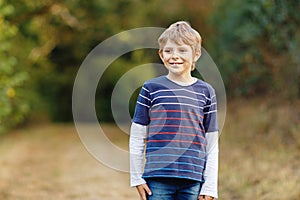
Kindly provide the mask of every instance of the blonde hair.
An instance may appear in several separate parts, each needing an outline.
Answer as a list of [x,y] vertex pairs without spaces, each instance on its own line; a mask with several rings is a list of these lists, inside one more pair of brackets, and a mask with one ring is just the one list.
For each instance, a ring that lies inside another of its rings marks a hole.
[[[168,40],[172,40],[174,42],[179,45],[185,44],[191,46],[192,49],[194,54],[197,52],[201,52],[201,47],[202,39],[200,35],[196,30],[192,28],[188,22],[183,21],[179,21],[170,25],[161,35],[158,39],[159,49],[161,52]],[[195,63],[193,63],[191,71],[192,69],[193,71],[195,67]]]

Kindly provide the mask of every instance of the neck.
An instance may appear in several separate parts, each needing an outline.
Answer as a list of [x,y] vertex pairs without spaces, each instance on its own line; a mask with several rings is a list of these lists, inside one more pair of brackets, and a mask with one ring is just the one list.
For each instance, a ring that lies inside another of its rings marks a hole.
[[169,73],[167,76],[168,79],[173,81],[176,82],[184,84],[191,84],[195,82],[195,80],[191,75],[191,74],[175,75],[176,74]]

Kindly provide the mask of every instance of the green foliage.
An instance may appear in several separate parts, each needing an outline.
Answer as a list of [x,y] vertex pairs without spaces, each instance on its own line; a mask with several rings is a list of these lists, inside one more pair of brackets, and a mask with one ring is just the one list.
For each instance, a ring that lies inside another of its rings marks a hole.
[[[122,31],[134,28],[146,26],[156,26],[171,19],[172,13],[166,13],[163,21],[157,13],[158,7],[162,13],[163,7],[159,6],[159,1],[114,1],[110,2],[104,1],[83,1],[75,0],[62,3],[44,3],[44,8],[37,8],[33,10],[41,10],[45,12],[36,11],[31,19],[24,18],[22,24],[25,30],[34,30],[31,32],[26,31],[22,34],[30,34],[36,44],[42,46],[36,49],[36,53],[45,53],[34,57],[35,66],[37,65],[41,73],[34,72],[36,81],[33,85],[35,85],[38,92],[47,103],[47,107],[51,117],[55,121],[68,121],[72,120],[72,110],[71,103],[73,84],[78,68],[84,59],[93,48],[104,40]],[[110,109],[110,97],[114,86],[123,73],[140,64],[143,64],[149,61],[151,57],[141,54],[138,59],[134,53],[119,57],[117,62],[111,65],[101,81],[102,86],[97,89],[97,98],[96,107],[102,121],[112,121],[112,117]],[[40,60],[48,54],[48,63]],[[41,31],[38,24],[43,24],[44,28]],[[174,6],[171,10],[175,11],[180,7]],[[45,71],[45,64],[49,66]],[[49,49],[46,47],[50,42]],[[23,0],[25,4],[28,0]],[[150,14],[153,18],[148,18]],[[165,4],[172,1],[168,0]],[[45,52],[41,51],[45,48]]]
[[[14,126],[25,120],[29,113],[46,110],[54,121],[68,121],[72,120],[71,100],[72,96],[73,83],[78,69],[84,59],[92,49],[106,39],[122,31],[144,26],[159,27],[166,27],[173,22],[179,20],[187,20],[203,35],[204,45],[209,51],[220,68],[229,95],[252,96],[259,94],[272,94],[281,93],[290,99],[299,98],[299,63],[300,33],[298,28],[300,24],[299,2],[295,0],[286,1],[280,0],[260,0],[256,1],[248,0],[243,1],[235,0],[205,1],[191,0],[187,1],[155,0],[150,1],[140,0],[113,1],[97,0],[84,1],[76,0],[55,1],[51,0],[36,1],[28,0],[0,0],[0,124],[1,129]],[[139,50],[124,55],[117,59],[105,72],[100,81],[96,96],[96,107],[99,117],[104,121],[113,121],[110,109],[110,100],[113,89],[121,76],[136,66],[151,62],[160,62],[155,51]],[[132,112],[135,101],[131,101],[129,106]],[[138,79],[132,77],[133,84]]]
[[13,56],[11,43],[13,39],[16,35],[18,31],[17,27],[9,23],[5,18],[10,15],[14,12],[14,8],[10,5],[6,5],[4,1],[0,1],[0,58],[1,62],[0,65],[0,134],[4,132],[6,129],[11,127],[23,121],[29,110],[29,106],[25,100],[24,102],[25,94],[25,89],[24,84],[28,79],[28,74],[22,69],[17,67],[17,63],[19,62],[15,56]]
[[300,34],[299,30],[300,22],[300,15],[299,13],[300,5],[299,1],[295,0],[286,1],[282,0],[262,0],[256,1],[248,0],[244,1],[234,0],[222,0],[212,16],[215,29],[212,48],[223,75],[228,93],[232,95],[246,95],[251,96],[265,94],[280,93],[288,98],[296,98],[299,94],[299,72],[300,63],[298,58],[300,50],[299,45]]

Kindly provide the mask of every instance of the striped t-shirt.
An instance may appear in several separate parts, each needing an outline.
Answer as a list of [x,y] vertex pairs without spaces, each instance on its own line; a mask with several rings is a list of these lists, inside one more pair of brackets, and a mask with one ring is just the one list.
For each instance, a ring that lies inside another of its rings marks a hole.
[[203,181],[203,173],[206,163],[206,133],[211,132],[218,131],[217,118],[217,111],[216,98],[214,90],[208,83],[198,80],[190,86],[182,86],[171,81],[165,75],[148,81],[143,85],[138,98],[134,115],[133,122],[143,125],[148,125],[148,135],[146,141],[146,162],[144,170],[143,178],[158,177],[170,177],[185,178],[199,181]]

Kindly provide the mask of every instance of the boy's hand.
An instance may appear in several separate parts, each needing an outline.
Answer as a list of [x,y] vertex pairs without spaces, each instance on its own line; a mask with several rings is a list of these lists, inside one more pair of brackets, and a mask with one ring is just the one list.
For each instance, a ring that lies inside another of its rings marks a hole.
[[212,200],[215,198],[213,197],[204,195],[200,195],[198,199],[199,200]]
[[152,195],[152,193],[147,184],[143,184],[136,186],[136,187],[141,198],[141,200],[147,200],[147,197],[146,192],[148,195]]

